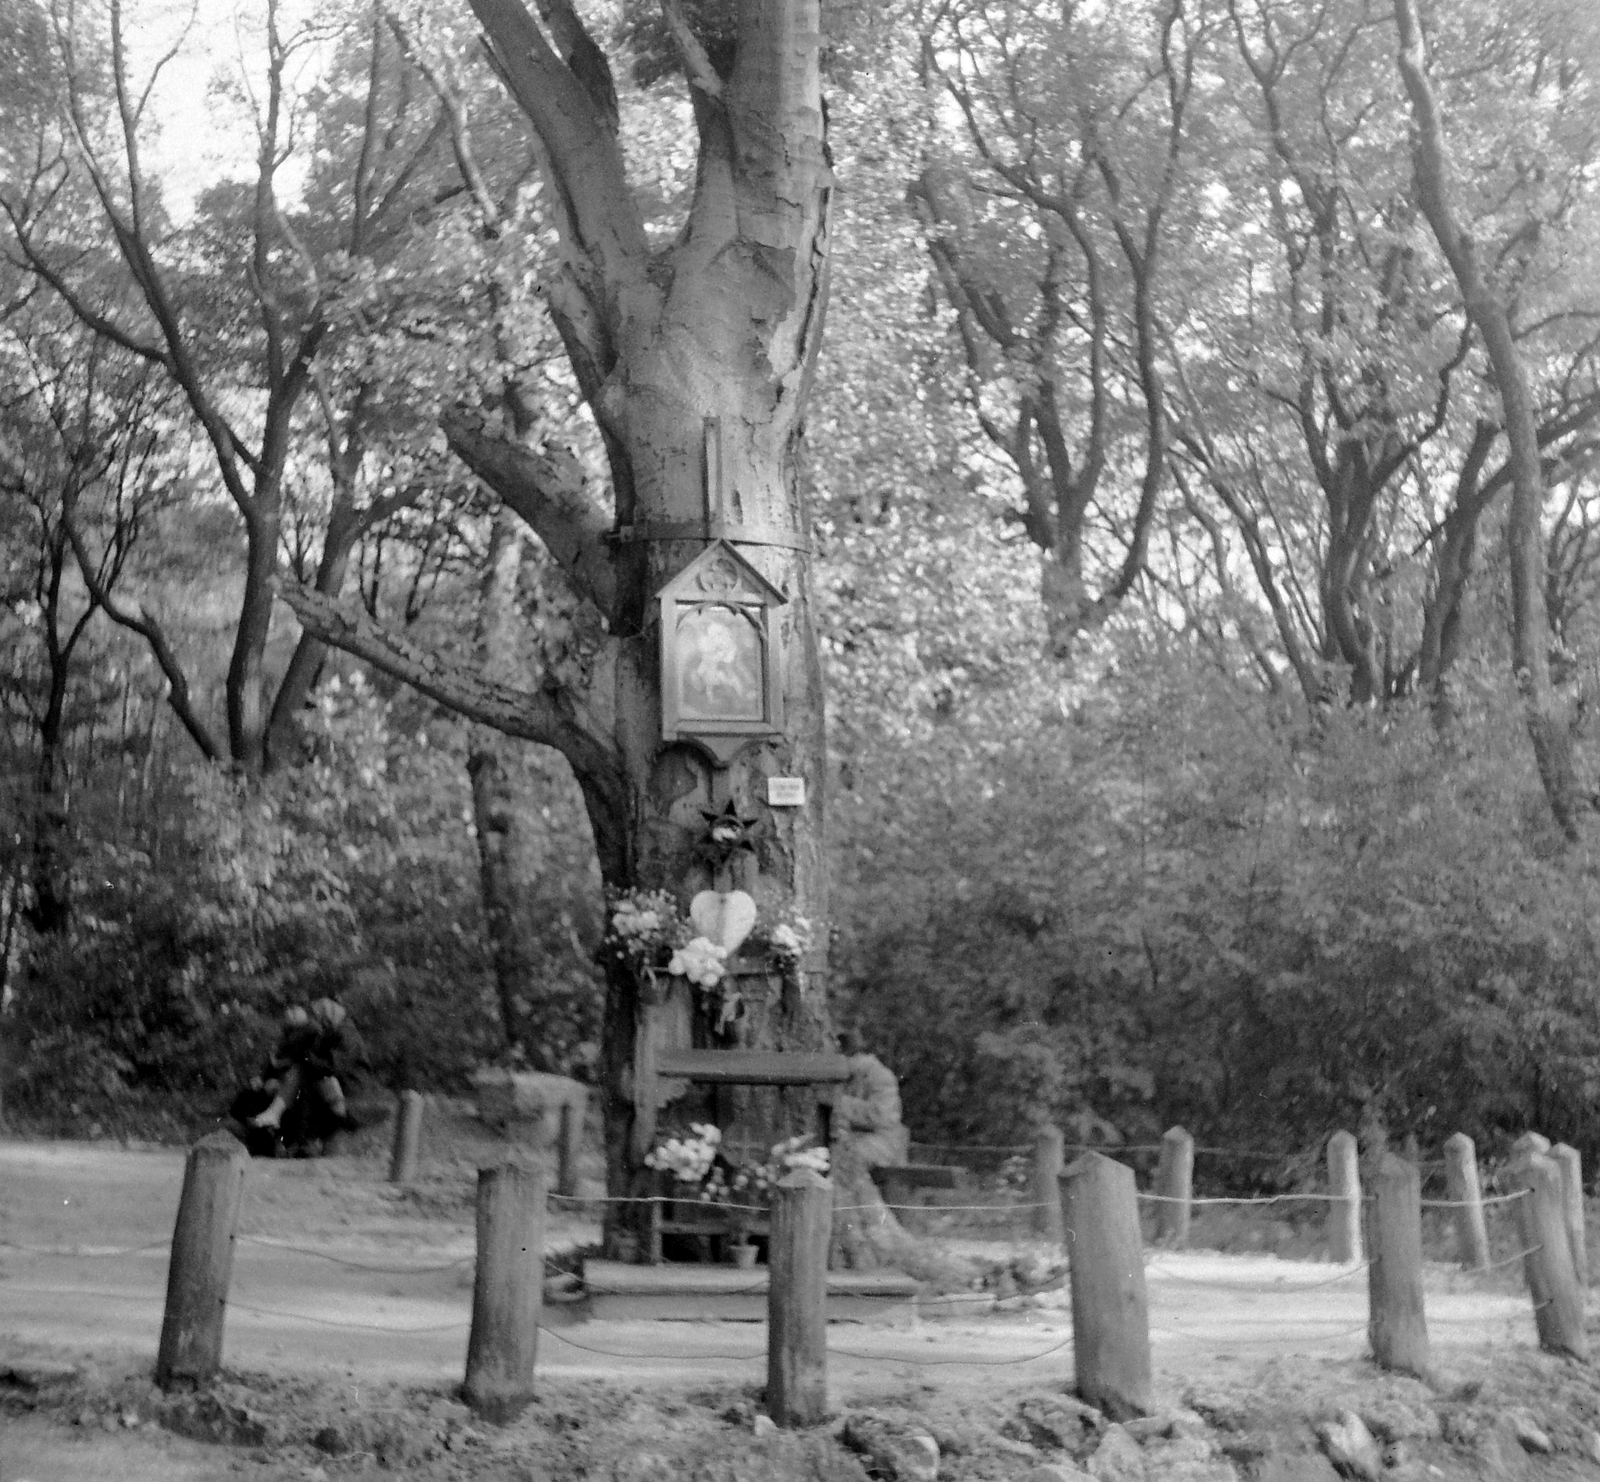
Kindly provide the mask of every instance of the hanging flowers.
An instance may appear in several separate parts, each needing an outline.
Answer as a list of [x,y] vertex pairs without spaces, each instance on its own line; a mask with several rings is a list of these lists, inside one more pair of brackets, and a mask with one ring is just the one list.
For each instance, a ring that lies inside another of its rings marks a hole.
[[715,943],[703,935],[691,939],[673,953],[667,967],[670,974],[683,976],[698,987],[711,990],[721,983],[726,973],[725,961],[728,955],[728,949]]
[[649,970],[662,967],[667,957],[686,936],[686,925],[671,893],[666,890],[650,892],[636,890],[616,893],[612,896],[609,921],[604,946],[636,968]]
[[704,1202],[761,1208],[769,1207],[775,1186],[789,1173],[804,1167],[826,1177],[830,1170],[829,1149],[816,1145],[809,1134],[799,1135],[773,1145],[766,1160],[734,1165],[723,1154],[721,1129],[710,1123],[691,1123],[688,1135],[668,1138],[646,1155],[644,1162],[650,1169],[671,1174],[678,1183],[695,1186],[693,1196]]
[[791,921],[779,921],[769,931],[767,940],[770,952],[786,969],[796,966],[811,946],[811,927],[806,918],[797,916]]
[[[708,921],[688,918],[670,891],[631,890],[612,894],[602,950],[627,966],[652,1001],[665,991],[664,978],[684,978],[701,996],[716,1033],[727,1033],[746,1009],[740,979],[734,972],[734,953],[761,982],[764,957],[767,971],[793,976],[811,948],[815,936],[811,923],[804,917],[777,918],[769,924],[759,924],[747,937],[741,932],[731,949],[705,933]],[[742,899],[754,916],[754,904],[739,892],[713,899]]]

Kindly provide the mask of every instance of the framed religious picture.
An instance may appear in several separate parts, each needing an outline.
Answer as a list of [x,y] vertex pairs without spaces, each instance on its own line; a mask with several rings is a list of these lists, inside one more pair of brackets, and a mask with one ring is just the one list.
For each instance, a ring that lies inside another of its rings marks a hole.
[[751,738],[782,733],[781,686],[772,612],[787,599],[726,541],[716,541],[658,592],[664,740],[694,740],[724,764]]

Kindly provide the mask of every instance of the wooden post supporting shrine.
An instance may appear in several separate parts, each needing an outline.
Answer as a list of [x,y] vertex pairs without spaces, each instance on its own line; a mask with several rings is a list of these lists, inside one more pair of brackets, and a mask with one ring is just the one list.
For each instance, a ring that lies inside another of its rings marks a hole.
[[1373,1174],[1372,1200],[1367,1219],[1367,1248],[1370,1253],[1369,1280],[1369,1338],[1376,1363],[1387,1370],[1426,1378],[1430,1370],[1429,1342],[1424,1313],[1420,1188],[1420,1173],[1413,1162],[1393,1154],[1384,1155]]
[[417,1173],[420,1144],[420,1133],[423,1110],[422,1094],[412,1089],[400,1093],[390,1168],[388,1178],[391,1183],[408,1184],[414,1181]]
[[798,1169],[781,1179],[773,1193],[769,1253],[769,1321],[766,1402],[769,1415],[779,1427],[796,1428],[817,1425],[827,1417],[827,1361],[826,1340],[827,1263],[832,1227],[832,1183],[810,1169]]
[[1157,1196],[1155,1226],[1157,1242],[1181,1248],[1187,1245],[1192,1212],[1194,1148],[1193,1137],[1181,1126],[1174,1126],[1163,1135],[1155,1181]]
[[1527,1192],[1516,1204],[1518,1224],[1525,1250],[1524,1263],[1525,1276],[1533,1306],[1540,1348],[1587,1361],[1589,1351],[1584,1322],[1584,1293],[1577,1280],[1568,1243],[1559,1166],[1547,1156],[1528,1151],[1512,1166],[1516,1185]]
[[156,1382],[162,1390],[205,1385],[220,1368],[227,1297],[231,1280],[236,1222],[248,1158],[244,1145],[225,1131],[202,1138],[188,1154],[171,1249],[164,1316],[157,1357]]
[[1076,1160],[1059,1178],[1070,1275],[1077,1394],[1116,1420],[1149,1413],[1152,1402],[1152,1377],[1147,1296],[1134,1170],[1092,1151]]
[[1361,1187],[1357,1140],[1353,1134],[1342,1130],[1330,1136],[1327,1151],[1328,1174],[1331,1197],[1328,1207],[1327,1234],[1330,1258],[1340,1264],[1359,1262],[1362,1258]]
[[1564,1218],[1575,1275],[1581,1287],[1586,1289],[1589,1283],[1586,1226],[1581,1157],[1579,1151],[1563,1142],[1551,1148],[1549,1155],[1561,1170]]
[[1445,1141],[1444,1150],[1448,1199],[1455,1205],[1453,1212],[1457,1235],[1458,1260],[1464,1269],[1481,1270],[1489,1266],[1489,1248],[1474,1141],[1466,1134],[1458,1132]]
[[1052,1124],[1039,1127],[1034,1140],[1032,1181],[1033,1225],[1035,1232],[1055,1245],[1061,1244],[1063,1230],[1059,1180],[1064,1167],[1064,1141],[1062,1131]]
[[541,1171],[512,1161],[479,1170],[476,1229],[477,1255],[472,1314],[463,1396],[476,1415],[496,1425],[514,1420],[532,1399],[543,1284],[543,1233],[546,1193]]

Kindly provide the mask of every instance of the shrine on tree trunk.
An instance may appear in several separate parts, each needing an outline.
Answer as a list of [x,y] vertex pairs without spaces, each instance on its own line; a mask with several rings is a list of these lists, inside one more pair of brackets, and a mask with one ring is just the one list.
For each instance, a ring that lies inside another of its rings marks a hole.
[[[808,925],[800,919],[759,922],[756,846],[761,820],[741,815],[732,797],[730,768],[747,748],[784,736],[780,613],[790,600],[740,551],[739,546],[794,545],[793,539],[728,520],[722,490],[721,423],[711,417],[705,428],[704,519],[697,526],[635,527],[619,533],[622,540],[705,541],[705,547],[657,590],[651,603],[658,633],[662,747],[688,746],[709,764],[709,807],[695,857],[711,878],[679,917],[678,893],[692,887],[693,876],[674,889],[621,898],[612,925],[638,982],[638,1014],[631,1068],[633,1124],[629,1151],[634,1165],[655,1167],[663,1111],[696,1089],[718,1133],[752,1109],[742,1087],[774,1091],[777,1105],[749,1118],[757,1129],[803,1124],[819,1149],[829,1146],[828,1103],[851,1073],[843,1054],[750,1048],[753,1018],[774,1012],[809,954]],[[652,1206],[641,1244],[645,1260],[660,1260],[662,1234],[721,1236],[762,1232],[759,1218],[733,1218],[678,1180],[688,1197]],[[802,780],[777,778],[767,800],[773,806],[804,806]],[[672,1192],[670,1175],[662,1172],[662,1195]]]

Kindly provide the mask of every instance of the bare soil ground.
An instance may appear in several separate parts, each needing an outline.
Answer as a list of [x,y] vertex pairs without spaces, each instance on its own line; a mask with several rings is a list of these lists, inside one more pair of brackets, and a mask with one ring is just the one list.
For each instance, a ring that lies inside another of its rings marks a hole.
[[[167,1252],[182,1177],[183,1153],[102,1143],[0,1143],[0,1482],[330,1478],[371,1472],[416,1478],[631,1481],[894,1477],[893,1461],[842,1445],[840,1423],[807,1438],[758,1434],[766,1333],[753,1323],[552,1322],[540,1338],[540,1398],[514,1426],[480,1426],[453,1396],[463,1370],[472,1285],[472,1168],[504,1148],[455,1108],[431,1108],[434,1141],[415,1188],[388,1186],[380,1136],[340,1158],[251,1164],[227,1320],[227,1374],[206,1396],[163,1396],[149,1383],[161,1321]],[[841,1417],[875,1414],[890,1428],[927,1434],[939,1444],[941,1479],[1025,1478],[1042,1463],[1086,1464],[1104,1478],[1215,1482],[1238,1476],[1314,1482],[1333,1476],[1312,1427],[1348,1408],[1365,1417],[1388,1447],[1389,1477],[1600,1477],[1600,1386],[1589,1368],[1537,1353],[1531,1311],[1515,1268],[1471,1279],[1441,1263],[1428,1268],[1428,1315],[1436,1368],[1432,1385],[1380,1375],[1365,1357],[1366,1281],[1361,1271],[1263,1253],[1151,1252],[1147,1271],[1158,1395],[1166,1415],[1194,1412],[1171,1436],[1145,1435],[1122,1473],[1111,1470],[1101,1431],[1039,1422],[1071,1389],[1071,1322],[1064,1290],[1022,1298],[975,1290],[935,1320],[894,1303],[875,1321],[829,1327],[831,1395]],[[949,1249],[997,1267],[1050,1259],[1021,1224],[944,1239]],[[581,1248],[599,1236],[593,1208],[550,1219],[547,1248]],[[1530,1425],[1552,1448],[1531,1451]]]

